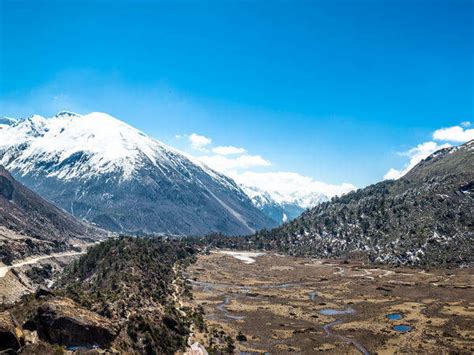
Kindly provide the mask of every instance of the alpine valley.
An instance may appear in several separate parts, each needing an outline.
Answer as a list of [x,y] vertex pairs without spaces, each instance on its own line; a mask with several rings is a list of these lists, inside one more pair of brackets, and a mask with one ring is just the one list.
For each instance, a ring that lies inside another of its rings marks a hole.
[[201,0],[37,1],[0,0],[0,355],[403,355],[474,355],[474,85],[474,0],[210,1]]
[[64,112],[50,118],[35,116],[25,120],[3,119],[0,124],[0,161],[7,169],[0,166],[0,351],[24,354],[90,353],[181,354],[328,353],[473,353],[474,345],[469,330],[473,320],[473,299],[474,141],[434,152],[398,180],[388,180],[331,198],[307,188],[280,191],[239,184],[190,157],[151,138],[107,114],[94,113],[85,116]]

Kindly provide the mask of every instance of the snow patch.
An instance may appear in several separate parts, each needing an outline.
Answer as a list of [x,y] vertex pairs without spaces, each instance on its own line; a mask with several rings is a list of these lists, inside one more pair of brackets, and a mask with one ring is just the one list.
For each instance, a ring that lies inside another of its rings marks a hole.
[[244,262],[246,264],[251,264],[256,262],[255,258],[259,257],[260,256],[265,255],[265,253],[253,252],[246,252],[226,251],[212,251],[212,253],[215,253],[228,255],[233,257]]

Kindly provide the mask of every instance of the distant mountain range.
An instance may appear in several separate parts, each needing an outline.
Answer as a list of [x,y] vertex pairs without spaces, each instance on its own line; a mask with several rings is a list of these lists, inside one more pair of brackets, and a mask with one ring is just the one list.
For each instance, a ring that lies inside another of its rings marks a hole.
[[106,236],[105,232],[80,221],[42,198],[15,180],[4,168],[0,165],[0,259],[4,264],[33,254],[42,254],[66,250],[77,244],[92,242]]
[[218,232],[230,235],[248,234],[260,229],[275,226],[275,222],[253,205],[251,200],[233,180],[211,169],[190,157],[152,138],[110,115],[99,113],[83,115],[67,112],[62,112],[52,118],[45,118],[37,115],[24,120],[3,119],[0,123],[0,161],[18,180],[75,216],[112,231],[130,233],[159,233],[179,235],[194,235]]
[[213,242],[222,247],[245,248],[260,248],[278,250],[295,255],[322,257],[358,257],[367,258],[373,262],[410,265],[473,265],[474,258],[474,140],[460,146],[442,149],[434,153],[422,161],[404,176],[397,180],[387,180],[333,199],[304,212],[301,216],[290,222],[270,231],[262,231],[250,236],[236,240],[223,239]]
[[253,186],[241,185],[242,189],[250,198],[255,206],[261,210],[266,215],[279,224],[285,223],[298,217],[305,209],[313,207],[322,202],[329,201],[329,196],[316,192],[301,193],[295,192],[289,195],[285,195],[276,191],[266,190]]

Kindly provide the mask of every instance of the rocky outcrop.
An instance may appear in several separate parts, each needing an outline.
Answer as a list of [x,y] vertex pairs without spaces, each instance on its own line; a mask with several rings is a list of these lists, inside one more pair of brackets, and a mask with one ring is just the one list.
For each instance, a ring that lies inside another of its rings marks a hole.
[[197,342],[194,342],[187,351],[186,354],[189,355],[208,355],[208,353],[204,347],[204,346]]
[[38,299],[45,297],[52,296],[54,296],[54,292],[48,288],[43,286],[39,286],[35,293],[35,298]]
[[[76,353],[167,354],[181,353],[185,350],[192,325],[202,326],[202,312],[180,305],[181,297],[189,297],[190,290],[182,276],[183,268],[194,260],[196,250],[182,241],[173,239],[120,237],[110,239],[94,246],[85,254],[65,269],[60,277],[55,279],[54,288],[36,287],[18,301],[10,305],[6,306],[22,326],[25,339],[20,351],[21,354],[56,354],[61,347]],[[15,274],[12,270],[0,281]]]
[[117,330],[113,323],[108,319],[101,316],[96,313],[84,309],[68,298],[56,297],[41,305],[38,310],[36,320],[36,324],[39,337],[43,340],[52,343],[68,346],[95,347],[107,348],[117,335]]
[[7,311],[3,311],[5,312],[0,312],[0,351],[11,350],[18,351],[24,343],[24,337],[23,333],[21,329],[12,315]]

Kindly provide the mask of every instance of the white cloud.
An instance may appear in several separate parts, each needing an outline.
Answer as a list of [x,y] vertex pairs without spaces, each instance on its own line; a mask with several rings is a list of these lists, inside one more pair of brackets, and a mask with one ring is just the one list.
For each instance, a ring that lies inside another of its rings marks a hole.
[[[468,141],[474,139],[474,129],[465,129],[460,126],[454,126],[452,127],[444,128],[436,130],[433,134],[433,139],[437,140],[444,141],[458,142],[463,143]],[[460,124],[467,128],[470,124],[470,122],[464,122]]]
[[212,149],[213,152],[220,155],[227,155],[242,154],[246,153],[246,149],[232,146],[219,146]]
[[422,143],[406,152],[400,153],[399,154],[409,157],[410,160],[402,170],[399,170],[392,168],[384,175],[384,179],[397,179],[403,176],[415,166],[422,160],[426,158],[434,152],[443,148],[450,147],[451,145],[447,143],[441,145],[435,142],[430,141]]
[[225,174],[235,170],[247,169],[255,167],[264,167],[269,166],[272,164],[263,158],[259,155],[241,155],[234,158],[230,158],[225,156],[219,155],[215,155],[211,156],[202,156],[197,158],[207,165],[216,170]]
[[194,133],[192,133],[192,134],[188,136],[188,139],[191,144],[191,147],[196,150],[205,150],[205,147],[212,143],[212,141],[210,138]]
[[402,174],[402,171],[392,168],[391,167],[384,176],[384,180],[395,180],[399,178],[403,175],[405,174]]
[[462,122],[459,124],[463,127],[469,127],[471,126],[471,122],[469,121],[465,121],[463,122]]
[[294,172],[255,172],[253,168],[263,168],[271,166],[271,162],[260,155],[247,154],[247,150],[242,147],[238,147],[230,145],[211,147],[211,139],[194,133],[188,137],[192,147],[201,151],[211,152],[214,154],[208,154],[195,157],[200,161],[211,168],[232,178],[239,184],[241,184],[246,192],[251,195],[263,191],[270,194],[273,199],[278,202],[296,202],[301,206],[310,207],[321,200],[322,194],[325,197],[331,197],[349,192],[356,188],[353,184],[344,183],[339,185],[329,184],[317,181],[310,177],[304,176]]

